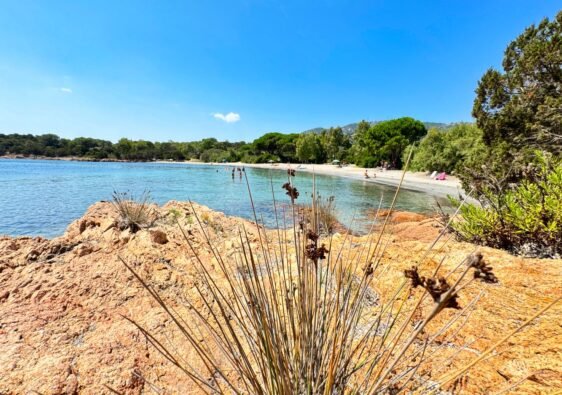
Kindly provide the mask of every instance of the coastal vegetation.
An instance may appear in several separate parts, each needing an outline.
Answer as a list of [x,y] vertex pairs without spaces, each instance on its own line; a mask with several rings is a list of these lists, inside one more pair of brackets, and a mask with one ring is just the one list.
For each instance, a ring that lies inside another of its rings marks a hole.
[[[454,125],[447,129],[430,129],[427,134],[418,144],[413,146],[414,150],[412,159],[409,168],[415,171],[444,171],[450,173],[457,174],[463,171],[466,166],[472,163],[481,163],[486,153],[486,147],[483,142],[482,137],[482,132],[476,125],[469,123],[460,123]],[[406,155],[409,150],[405,150]]]
[[462,238],[475,243],[506,249],[518,254],[545,256],[559,256],[562,252],[561,241],[562,183],[562,89],[562,11],[552,20],[545,19],[537,26],[530,26],[506,48],[503,63],[503,72],[491,69],[486,72],[478,83],[473,111],[477,126],[482,132],[482,145],[479,141],[458,173],[467,191],[480,201],[481,206],[467,205],[462,208],[462,219],[453,223],[452,228]]
[[164,160],[198,160],[206,162],[234,162],[241,161],[247,163],[287,162],[324,163],[336,160],[368,166],[378,165],[381,160],[400,168],[401,163],[400,159],[403,149],[423,136],[426,131],[424,124],[409,117],[372,124],[365,121],[358,124],[357,132],[353,135],[344,132],[341,127],[330,128],[315,132],[285,134],[275,132],[267,133],[251,142],[240,142],[218,141],[214,137],[192,142],[154,142],[122,138],[116,143],[104,140],[88,138],[65,139],[53,134],[35,136],[30,134],[0,134],[0,155],[12,155],[54,157],[75,157],[96,160],[118,160],[141,161]]
[[[561,191],[562,159],[562,11],[552,20],[545,19],[537,26],[532,25],[507,46],[502,63],[504,72],[489,68],[478,83],[472,112],[477,124],[457,124],[446,130],[432,129],[414,148],[411,170],[435,170],[451,172],[459,176],[466,192],[479,201],[480,205],[464,204],[461,209],[462,217],[451,224],[451,229],[462,239],[475,243],[505,249],[517,254],[544,256],[560,256],[562,197]],[[461,203],[456,199],[450,199],[456,203]]]
[[382,122],[372,125],[364,121],[359,123],[354,139],[354,143],[352,148],[354,163],[362,167],[375,167],[382,163],[387,162],[392,168],[402,168],[402,154],[407,146],[420,140],[427,132],[423,123],[408,117],[396,119]]
[[[493,69],[487,70],[478,83],[472,114],[482,132],[483,141],[486,147],[486,154],[483,159],[468,166],[462,181],[480,190],[484,180],[491,177],[503,181],[505,185],[520,182],[525,176],[525,170],[529,163],[537,162],[536,149],[559,156],[562,151],[562,89],[562,11],[552,20],[545,19],[537,26],[531,25],[523,33],[507,46],[503,60],[503,72]],[[482,165],[487,167],[482,171]]]
[[[461,206],[461,218],[452,222],[451,227],[460,238],[471,242],[508,250],[516,254],[546,257],[562,257],[562,161],[552,156],[537,152],[535,163],[530,164],[525,171],[525,178],[515,186],[505,189],[501,183],[482,188],[479,198],[483,205],[465,204]],[[459,205],[459,200],[451,198],[454,204]]]

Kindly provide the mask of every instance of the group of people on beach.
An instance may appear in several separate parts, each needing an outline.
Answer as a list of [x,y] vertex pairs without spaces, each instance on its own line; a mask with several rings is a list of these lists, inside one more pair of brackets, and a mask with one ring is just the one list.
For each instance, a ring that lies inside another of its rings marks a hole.
[[[380,161],[380,162],[379,166],[375,169],[375,172],[378,168],[380,171],[384,171],[397,168],[396,167],[396,163],[394,160],[391,165],[389,162],[385,161]],[[368,169],[365,169],[364,175],[366,179],[367,179],[371,178],[368,173]],[[376,178],[376,173],[373,172],[373,174],[372,178]]]

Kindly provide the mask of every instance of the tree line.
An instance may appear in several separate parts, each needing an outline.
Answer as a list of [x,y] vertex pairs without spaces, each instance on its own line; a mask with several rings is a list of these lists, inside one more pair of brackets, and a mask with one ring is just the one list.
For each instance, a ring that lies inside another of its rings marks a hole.
[[423,123],[412,118],[406,117],[382,122],[372,125],[365,121],[360,122],[355,134],[349,135],[339,127],[333,127],[318,133],[312,132],[287,134],[274,132],[265,134],[251,142],[239,142],[219,141],[213,137],[191,142],[155,142],[123,138],[115,143],[105,140],[81,137],[73,139],[62,138],[54,134],[33,135],[29,134],[0,134],[0,155],[14,155],[48,157],[76,157],[97,160],[107,159],[114,160],[144,161],[161,160],[200,160],[206,162],[234,162],[241,161],[247,163],[287,162],[322,163],[336,161],[354,163],[370,168],[384,162],[396,168],[400,168],[402,164],[402,151],[410,144],[415,143],[428,132]]

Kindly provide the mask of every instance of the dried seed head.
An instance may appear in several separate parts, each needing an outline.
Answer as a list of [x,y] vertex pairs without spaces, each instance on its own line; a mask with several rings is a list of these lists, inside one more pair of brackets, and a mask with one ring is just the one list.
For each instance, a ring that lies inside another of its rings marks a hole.
[[317,243],[313,243],[306,246],[306,250],[305,251],[306,257],[313,261],[316,265],[318,261],[318,260],[323,259],[322,260],[326,258],[326,254],[330,252],[329,251],[325,246],[325,244],[323,244],[319,247],[315,244]]
[[418,286],[422,286],[425,279],[424,277],[420,277],[418,271],[417,267],[413,266],[411,267],[413,268],[405,270],[404,275],[405,273],[405,277],[410,279],[412,288],[417,288]]
[[298,198],[299,194],[299,193],[296,187],[294,187],[288,182],[286,183],[281,187],[287,191],[286,194],[291,198],[291,202],[294,203],[294,201]]
[[479,279],[487,283],[496,283],[499,281],[493,272],[493,268],[486,263],[481,253],[477,251],[477,253],[471,255],[468,262],[469,266],[475,269],[473,275],[475,279]]
[[312,241],[315,242],[318,240],[319,236],[319,235],[311,230],[308,230],[307,234],[307,238]]
[[424,277],[419,275],[417,267],[412,267],[411,269],[405,270],[405,276],[411,280],[411,284],[413,288],[420,286],[424,288],[431,296],[435,303],[445,303],[443,307],[446,308],[461,309],[457,299],[458,295],[456,292],[451,292],[446,301],[442,301],[442,295],[446,294],[451,288],[444,277],[441,277],[437,279]]

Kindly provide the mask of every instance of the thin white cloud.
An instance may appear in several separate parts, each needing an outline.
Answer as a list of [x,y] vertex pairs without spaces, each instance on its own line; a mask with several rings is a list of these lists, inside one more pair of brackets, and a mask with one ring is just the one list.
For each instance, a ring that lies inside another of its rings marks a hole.
[[234,123],[240,121],[240,115],[237,113],[230,112],[226,114],[218,113],[216,113],[212,114],[214,118],[222,120],[228,123]]
[[72,89],[65,87],[61,87],[60,90],[61,92],[66,93],[71,93],[73,92]]

